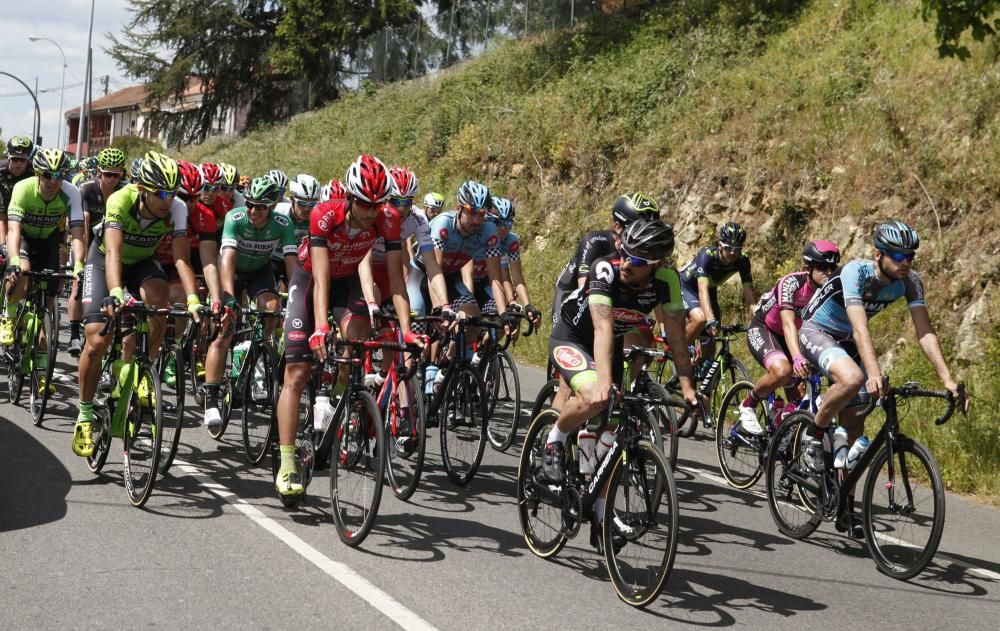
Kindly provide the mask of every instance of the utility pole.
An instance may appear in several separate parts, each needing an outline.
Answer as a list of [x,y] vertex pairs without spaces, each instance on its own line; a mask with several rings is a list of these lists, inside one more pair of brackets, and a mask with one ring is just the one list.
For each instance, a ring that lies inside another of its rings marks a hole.
[[105,75],[102,80],[103,86],[103,91],[102,96],[107,96],[109,93],[109,85],[110,75]]
[[85,110],[87,102],[87,98],[90,86],[89,77],[91,58],[92,35],[94,14],[95,0],[92,0],[88,38],[87,52],[87,62],[84,80],[85,80],[83,100],[81,101],[80,114],[77,138],[77,149],[76,153],[78,159],[82,158],[83,129],[85,122]]

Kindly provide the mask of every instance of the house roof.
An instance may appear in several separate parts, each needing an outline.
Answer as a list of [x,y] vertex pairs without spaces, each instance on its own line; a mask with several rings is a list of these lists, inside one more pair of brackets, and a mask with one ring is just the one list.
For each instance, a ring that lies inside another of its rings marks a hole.
[[[91,102],[90,109],[94,112],[128,109],[137,107],[142,108],[149,92],[142,84],[125,88],[109,94]],[[197,78],[189,78],[188,82],[181,99],[183,99],[202,93],[202,81]],[[80,106],[65,111],[65,118],[79,118]]]

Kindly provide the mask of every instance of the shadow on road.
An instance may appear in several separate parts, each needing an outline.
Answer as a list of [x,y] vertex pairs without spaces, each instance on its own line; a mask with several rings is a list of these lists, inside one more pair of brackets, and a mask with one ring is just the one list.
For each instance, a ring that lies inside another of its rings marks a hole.
[[26,430],[7,420],[0,420],[0,479],[3,483],[0,487],[0,532],[6,532],[58,521],[66,515],[67,509],[66,497],[71,487],[71,477],[69,472],[58,459]]

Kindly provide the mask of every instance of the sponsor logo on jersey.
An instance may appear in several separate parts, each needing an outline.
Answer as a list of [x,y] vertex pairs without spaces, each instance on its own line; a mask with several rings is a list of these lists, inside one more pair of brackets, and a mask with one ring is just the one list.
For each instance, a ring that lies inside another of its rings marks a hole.
[[632,325],[643,323],[646,319],[646,315],[638,311],[622,308],[613,308],[613,317],[616,322]]
[[288,337],[290,341],[302,341],[306,339],[306,334],[302,331],[288,331]]
[[579,370],[585,366],[586,360],[583,354],[577,349],[570,346],[559,345],[554,350],[554,355],[557,365],[562,368],[568,370]]
[[486,247],[493,247],[497,245],[498,241],[498,239],[496,235],[492,235],[487,239],[486,243]]
[[318,226],[325,234],[329,229],[329,222],[326,216],[323,216],[318,222]]
[[[303,321],[297,318],[292,321],[293,328],[301,328],[303,325]],[[291,292],[290,295],[291,297]]]
[[518,241],[515,241],[510,244],[509,248],[509,252],[512,254],[516,254],[519,250],[520,249]]
[[614,274],[614,272],[611,264],[606,261],[601,261],[595,269],[595,274],[598,279],[608,284],[611,284]]
[[328,243],[329,249],[334,251],[339,250],[342,246],[343,245],[339,242],[335,241],[332,241]]
[[440,240],[445,241],[447,241],[449,236],[448,230],[445,228],[441,228],[439,232],[439,236]]

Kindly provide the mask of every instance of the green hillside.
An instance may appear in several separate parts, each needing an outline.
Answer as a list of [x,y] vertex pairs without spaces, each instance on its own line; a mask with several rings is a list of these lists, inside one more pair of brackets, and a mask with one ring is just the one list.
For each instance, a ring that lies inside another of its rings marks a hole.
[[[415,169],[423,189],[452,193],[462,180],[476,177],[515,201],[534,303],[548,310],[555,277],[582,231],[607,225],[611,201],[624,190],[647,190],[659,199],[678,232],[678,262],[684,262],[726,218],[748,226],[758,291],[766,289],[779,272],[793,268],[804,239],[831,238],[852,256],[868,256],[867,238],[874,223],[893,216],[916,225],[923,241],[916,265],[926,280],[932,312],[951,366],[975,393],[974,414],[942,428],[927,427],[933,412],[915,406],[903,423],[936,454],[951,488],[1000,499],[1000,429],[996,417],[1000,407],[1000,319],[996,315],[1000,277],[1000,169],[1000,67],[996,45],[974,46],[968,62],[938,59],[930,25],[919,20],[917,0],[828,2],[694,0],[605,17],[534,41],[504,43],[485,56],[435,76],[348,97],[327,108],[229,143],[214,142],[192,150],[192,158],[230,161],[251,173],[275,167],[339,178],[349,162],[362,150]],[[905,308],[897,306],[875,320],[874,330],[883,360],[895,383],[911,378],[938,385],[912,334]],[[518,344],[523,359],[543,362],[545,335]]]

